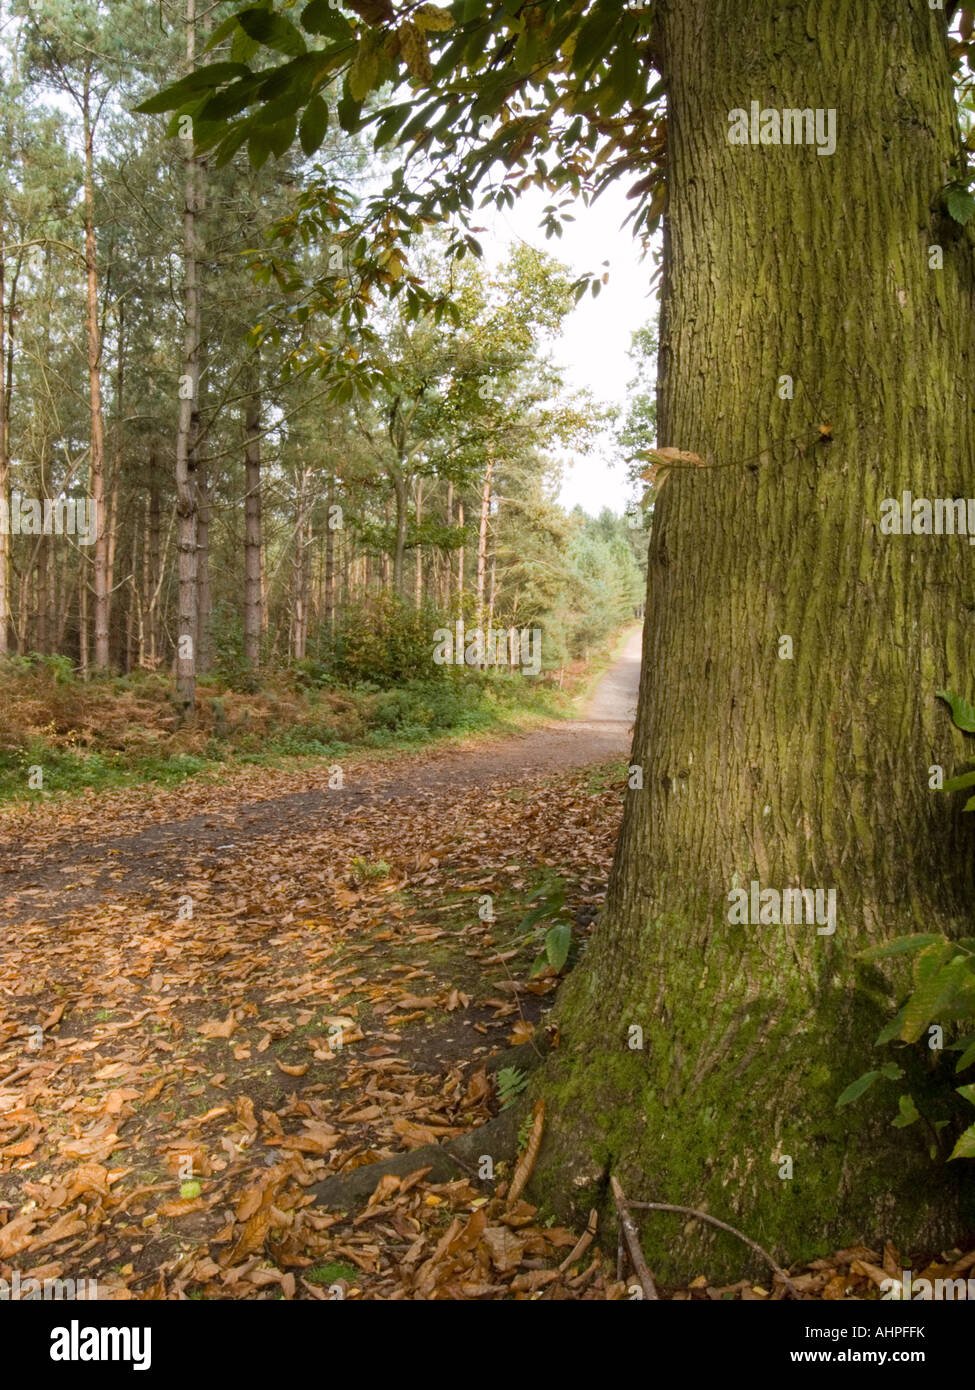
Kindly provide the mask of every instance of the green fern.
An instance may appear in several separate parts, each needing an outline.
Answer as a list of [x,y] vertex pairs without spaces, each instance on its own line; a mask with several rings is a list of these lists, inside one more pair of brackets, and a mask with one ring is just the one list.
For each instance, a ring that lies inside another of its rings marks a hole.
[[507,1109],[515,1100],[520,1093],[524,1091],[528,1083],[527,1073],[516,1067],[500,1068],[497,1074],[498,1095],[502,1110]]

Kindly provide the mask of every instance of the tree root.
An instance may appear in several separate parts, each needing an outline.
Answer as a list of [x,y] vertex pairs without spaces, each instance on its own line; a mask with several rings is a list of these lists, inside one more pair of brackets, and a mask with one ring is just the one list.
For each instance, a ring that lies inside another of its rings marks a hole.
[[[425,1168],[430,1169],[425,1178],[432,1182],[447,1182],[465,1174],[476,1182],[481,1158],[489,1155],[495,1165],[502,1159],[513,1158],[519,1126],[525,1106],[515,1103],[487,1123],[449,1141],[425,1145],[378,1162],[367,1164],[329,1177],[309,1189],[314,1195],[317,1204],[340,1210],[347,1210],[372,1194],[381,1178],[389,1174],[401,1177]],[[517,1066],[526,1071],[538,1065],[541,1055],[530,1042],[506,1049],[485,1061],[487,1071],[493,1073],[504,1067]]]

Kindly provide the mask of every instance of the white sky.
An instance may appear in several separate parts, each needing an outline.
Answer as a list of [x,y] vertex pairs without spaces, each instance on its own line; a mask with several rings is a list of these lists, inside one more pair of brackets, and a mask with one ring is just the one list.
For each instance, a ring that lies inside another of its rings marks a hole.
[[[590,208],[570,209],[577,221],[567,225],[562,238],[547,239],[539,224],[542,208],[553,199],[537,190],[527,190],[512,211],[481,210],[475,221],[489,230],[481,239],[487,261],[492,267],[503,259],[511,242],[518,237],[562,260],[574,274],[601,273],[603,261],[609,261],[609,281],[596,300],[586,295],[567,320],[562,338],[554,344],[553,357],[565,370],[568,385],[588,388],[597,401],[622,404],[635,369],[626,356],[632,332],[656,317],[656,298],[647,292],[655,267],[651,256],[641,262],[639,246],[622,224],[631,207],[621,189],[611,188]],[[587,455],[575,455],[566,472],[560,499],[567,508],[578,504],[595,516],[605,505],[622,514],[629,497],[622,462],[616,462],[611,439]]]

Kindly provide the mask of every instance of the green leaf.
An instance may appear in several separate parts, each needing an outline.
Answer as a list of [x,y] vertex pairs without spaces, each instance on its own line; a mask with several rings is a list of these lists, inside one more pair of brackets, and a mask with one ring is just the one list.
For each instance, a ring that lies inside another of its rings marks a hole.
[[192,73],[153,96],[134,109],[141,114],[158,114],[179,108],[195,95],[220,86],[234,79],[251,77],[250,69],[242,64],[225,62],[211,64]]
[[966,1129],[958,1139],[952,1152],[949,1157],[949,1161],[960,1157],[975,1158],[975,1123]]
[[957,1092],[966,1100],[975,1106],[975,1082],[956,1088]]
[[966,189],[959,187],[951,187],[946,194],[945,202],[949,215],[957,222],[963,226],[967,224],[975,214],[975,197]]
[[943,699],[951,707],[953,721],[958,728],[965,732],[975,732],[975,708],[964,698],[945,690],[940,690],[936,692],[937,697]]
[[237,21],[248,36],[266,46],[292,57],[303,54],[308,50],[303,38],[296,26],[289,20],[264,8],[254,7],[240,12],[237,16]]
[[217,27],[210,37],[204,48],[204,52],[210,51],[221,44],[224,40],[232,34],[237,27],[237,15],[232,15],[220,24]]
[[302,116],[299,128],[299,135],[301,146],[305,154],[309,156],[315,153],[323,143],[328,126],[329,112],[327,104],[320,95],[316,95],[309,102]]
[[361,103],[356,101],[349,96],[344,96],[337,104],[337,112],[340,125],[343,131],[354,134],[358,129],[361,121]]
[[567,960],[572,940],[572,929],[569,923],[559,923],[551,928],[546,934],[545,943],[546,955],[551,966],[557,971],[561,971]]
[[975,786],[975,771],[971,771],[949,779],[944,783],[943,790],[951,792],[967,789],[969,787]]
[[260,74],[253,74],[246,79],[242,79],[219,91],[209,98],[199,112],[200,117],[204,122],[217,121],[224,121],[239,114],[256,100],[261,81]]
[[351,39],[355,33],[345,16],[328,0],[312,0],[302,11],[300,18],[301,26],[306,32],[341,39]]
[[378,123],[373,145],[376,150],[382,148],[396,133],[410,114],[412,106],[405,104],[386,112]]
[[575,76],[585,77],[611,48],[615,37],[615,27],[605,9],[597,5],[584,22],[578,34],[572,57],[572,71]]
[[548,914],[548,908],[544,903],[530,910],[521,920],[518,925],[518,931],[528,931],[545,918]]
[[251,130],[248,140],[248,158],[251,165],[254,169],[260,169],[266,162],[272,151],[271,134],[265,127],[256,126]]
[[842,1093],[836,1102],[837,1108],[848,1104],[857,1099],[868,1090],[881,1075],[880,1070],[872,1070],[863,1074],[848,1086]]
[[[927,1025],[937,1018],[943,1005],[948,1003],[968,972],[965,957],[954,956],[950,960],[931,969],[919,983],[906,1003],[901,1037],[904,1042],[916,1042]],[[953,949],[949,942],[949,952]]]
[[880,1046],[900,1037],[903,1025],[905,1009],[901,1008],[887,1023],[875,1040],[874,1046]]
[[260,50],[260,44],[250,36],[238,25],[235,30],[231,45],[231,56],[234,61],[249,62]]
[[896,938],[877,946],[869,948],[859,953],[859,959],[871,961],[883,958],[902,954],[928,946],[943,939],[939,934],[917,934]]
[[963,1052],[956,1065],[955,1072],[959,1073],[965,1070],[975,1062],[975,1041],[972,1041]]
[[897,1080],[903,1077],[904,1073],[903,1069],[893,1062],[886,1062],[880,1069],[880,1076],[885,1079],[893,1080]]
[[913,1099],[909,1094],[902,1094],[899,1098],[899,1114],[892,1122],[893,1126],[900,1128],[909,1126],[918,1120],[920,1116]]

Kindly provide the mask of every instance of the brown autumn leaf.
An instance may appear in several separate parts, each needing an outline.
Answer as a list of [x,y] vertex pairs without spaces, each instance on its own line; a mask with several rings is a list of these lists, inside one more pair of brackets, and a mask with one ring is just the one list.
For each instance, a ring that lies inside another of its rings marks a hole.
[[519,1045],[529,1042],[534,1037],[535,1031],[535,1026],[523,1019],[518,1019],[515,1023],[508,1037],[509,1042],[514,1045]]
[[168,1218],[177,1218],[204,1208],[206,1202],[200,1197],[184,1199],[176,1199],[162,1203],[157,1208],[158,1214]]
[[218,1020],[208,1020],[197,1029],[198,1033],[203,1036],[216,1039],[228,1039],[236,1029],[237,1021],[232,1008],[222,1022]]
[[307,1063],[295,1065],[286,1064],[275,1058],[276,1065],[280,1071],[291,1077],[299,1077],[303,1076],[308,1072],[310,1064]]
[[517,1164],[507,1196],[507,1204],[509,1208],[518,1200],[531,1176],[540,1147],[544,1125],[545,1103],[542,1098],[534,1104],[532,1128],[527,1145]]

